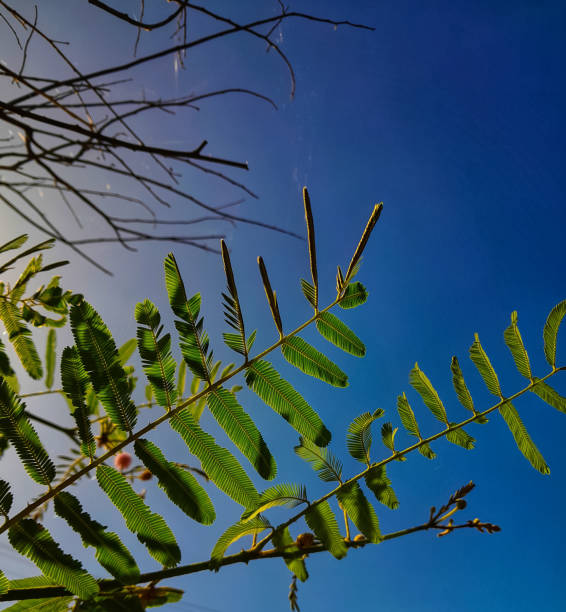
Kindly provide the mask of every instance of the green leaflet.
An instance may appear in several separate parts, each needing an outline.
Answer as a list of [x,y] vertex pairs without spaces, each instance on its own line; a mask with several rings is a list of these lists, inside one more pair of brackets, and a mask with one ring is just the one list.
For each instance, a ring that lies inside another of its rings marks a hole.
[[506,402],[498,409],[503,417],[509,428],[520,451],[531,464],[536,469],[543,474],[549,474],[550,470],[540,452],[530,437],[518,413],[511,402]]
[[178,371],[177,383],[177,387],[176,392],[177,402],[181,401],[185,391],[186,381],[186,364],[184,360],[181,360]]
[[364,478],[367,486],[374,494],[378,501],[393,510],[400,506],[395,493],[391,486],[391,482],[386,473],[386,465],[372,467],[365,475]]
[[289,337],[284,340],[281,346],[283,355],[287,361],[308,375],[315,377],[336,387],[344,387],[348,386],[348,381],[347,376],[340,368],[312,346],[299,337]]
[[19,358],[27,373],[34,379],[40,379],[43,374],[41,362],[34,344],[30,337],[31,333],[22,320],[18,308],[11,302],[0,298],[0,318],[5,325],[9,340],[13,346]]
[[211,553],[211,564],[217,566],[222,559],[225,552],[232,543],[247,535],[258,534],[271,527],[267,520],[260,516],[256,516],[255,518],[247,522],[239,522],[229,527],[220,537],[216,543]]
[[274,546],[278,551],[285,552],[284,562],[292,573],[300,580],[304,583],[308,578],[308,574],[305,563],[303,559],[303,553],[295,543],[290,534],[288,528],[281,530],[276,530],[273,534],[272,541]]
[[134,353],[137,345],[136,338],[131,338],[121,345],[118,349],[118,355],[120,364],[123,366],[128,362]]
[[358,357],[365,357],[366,350],[365,346],[361,340],[356,336],[352,330],[333,314],[329,312],[321,312],[316,322],[316,326],[320,334],[329,341],[344,351]]
[[[446,435],[446,439],[450,442],[454,444],[458,445],[468,450],[473,449],[475,444],[475,439],[466,432],[463,428],[459,428],[449,432]],[[454,426],[456,423],[449,423],[449,426]]]
[[543,330],[544,350],[547,361],[553,368],[556,367],[556,341],[559,327],[566,313],[566,300],[563,300],[552,309],[548,316]]
[[276,412],[282,416],[299,434],[321,446],[326,446],[331,438],[331,434],[322,422],[318,415],[304,399],[286,380],[282,379],[270,363],[266,361],[260,360],[251,364],[246,371],[246,382],[261,399]]
[[113,423],[124,431],[132,431],[136,423],[137,415],[136,408],[130,396],[130,391],[126,373],[121,364],[117,348],[110,332],[98,314],[91,305],[84,301],[79,305],[72,305],[70,312],[71,326],[76,345],[83,365],[90,378],[94,391]]
[[206,396],[207,405],[214,417],[230,438],[264,479],[270,480],[275,477],[277,469],[276,464],[259,431],[249,416],[238,403],[234,394],[223,387],[212,387]]
[[[393,428],[391,422],[385,422],[381,428],[381,435],[383,444],[390,450],[394,453],[396,453],[394,441],[398,428]],[[397,459],[402,461],[406,459],[404,456],[397,457]]]
[[136,305],[135,314],[136,321],[139,325],[137,329],[137,343],[144,371],[151,385],[156,402],[161,406],[170,409],[177,399],[175,388],[175,380],[176,364],[171,354],[171,341],[169,333],[162,336],[161,318],[158,310],[150,300],[147,299]]
[[10,511],[13,501],[13,495],[10,490],[10,487],[9,483],[3,480],[0,480],[0,513],[4,515],[8,515]]
[[[397,408],[402,423],[407,432],[411,435],[415,436],[420,441],[422,441],[422,437],[413,411],[404,392],[403,394],[397,397]],[[427,442],[418,447],[419,452],[425,457],[429,459],[434,459],[436,455]]]
[[98,596],[86,602],[79,602],[76,612],[143,612],[145,608],[142,604],[140,598],[135,594],[126,593],[122,592],[106,595]]
[[307,236],[311,274],[313,282],[313,289],[314,295],[313,306],[316,311],[318,308],[318,276],[316,256],[315,237],[314,222],[310,200],[307,188],[303,187],[303,196],[305,215],[305,219],[307,227]]
[[513,311],[511,315],[511,324],[504,332],[504,340],[512,355],[519,373],[531,381],[532,375],[529,358],[523,343],[523,341],[517,325],[517,312]]
[[225,320],[228,325],[238,333],[234,334],[223,334],[226,344],[235,351],[243,355],[246,362],[248,358],[248,349],[246,341],[245,328],[238,294],[228,249],[223,239],[221,240],[221,250],[224,268],[227,281],[227,286],[229,295],[222,293],[222,297],[224,301],[224,309]]
[[[12,239],[0,246],[0,254],[20,247],[27,241],[29,236],[27,234],[23,234]],[[6,269],[3,267],[0,271],[2,272]]]
[[62,387],[64,392],[73,405],[74,409],[72,414],[77,426],[78,435],[81,441],[81,452],[86,456],[92,457],[96,449],[96,444],[91,429],[89,417],[90,412],[85,402],[85,397],[89,381],[88,376],[83,366],[78,352],[76,347],[66,347],[63,351],[61,361],[61,371]]
[[371,425],[374,421],[384,415],[383,409],[377,409],[373,414],[366,412],[355,418],[349,426],[347,432],[347,447],[350,455],[360,462],[369,465],[371,461],[370,456],[370,450],[372,442]]
[[6,353],[4,344],[0,338],[0,375],[5,377],[10,376],[14,376],[15,373],[11,367],[8,355]]
[[562,396],[546,383],[535,377],[532,380],[536,383],[530,390],[537,395],[547,403],[561,412],[566,413],[566,397]]
[[180,434],[187,445],[191,453],[197,457],[201,463],[202,468],[212,482],[221,490],[238,503],[247,508],[256,504],[259,496],[254,486],[242,467],[229,451],[217,445],[213,437],[202,430],[194,417],[188,409],[184,409],[169,420],[172,428]]
[[70,603],[74,600],[72,596],[63,596],[65,597],[60,597],[44,599],[34,599],[24,600],[4,609],[7,612],[21,612],[25,611],[36,612],[68,612]]
[[262,257],[260,255],[257,259],[261,277],[271,314],[278,331],[281,337],[283,336],[283,331],[282,322],[278,305],[277,300],[276,292],[272,289],[266,268]]
[[172,567],[178,564],[181,554],[174,536],[162,517],[155,513],[152,513],[148,507],[136,493],[123,475],[113,468],[106,465],[98,465],[97,470],[97,477],[99,484],[123,516],[127,526],[147,548],[150,554],[165,567]]
[[341,534],[334,514],[328,502],[324,502],[311,506],[305,514],[305,519],[307,524],[312,530],[325,547],[335,558],[341,559],[347,555],[347,548]]
[[420,368],[416,362],[414,367],[411,371],[409,377],[409,382],[419,394],[428,408],[439,421],[448,425],[448,421],[445,408],[436,391],[428,378]]
[[301,279],[301,289],[305,297],[309,303],[313,308],[316,308],[317,300],[317,293],[314,287],[307,281],[305,279]]
[[10,587],[10,583],[1,570],[0,571],[0,595],[1,595],[8,591]]
[[474,341],[469,351],[470,357],[483,379],[489,391],[493,394],[501,398],[503,397],[497,376],[486,353],[481,345],[478,334],[476,332]]
[[55,467],[41,443],[33,427],[25,414],[25,406],[8,385],[4,379],[0,376],[0,434],[4,435],[15,449],[18,456],[28,474],[32,479],[40,484],[47,485],[55,478]]
[[317,472],[320,479],[326,482],[341,482],[342,472],[342,464],[332,453],[328,448],[321,448],[310,441],[301,437],[299,440],[300,444],[294,447],[295,453],[304,460],[311,464],[312,468]]
[[337,498],[341,506],[358,529],[371,543],[379,543],[381,534],[377,515],[373,507],[367,499],[362,490],[357,482],[354,482],[341,488],[337,494]]
[[207,493],[189,472],[166,460],[159,448],[148,440],[138,439],[134,445],[135,453],[150,472],[157,477],[159,484],[171,501],[179,507],[189,516],[198,522],[207,525],[212,524],[216,517],[214,508]]
[[201,299],[199,293],[188,299],[182,278],[174,256],[171,252],[165,259],[164,263],[165,273],[165,282],[171,307],[174,313],[181,320],[176,320],[175,325],[180,335],[180,346],[183,357],[194,375],[206,381],[210,378],[209,373],[213,356],[211,350],[209,354],[209,342],[208,335],[203,330],[203,318],[199,319]]
[[[460,402],[467,410],[471,411],[475,415],[479,414],[475,409],[473,401],[464,379],[457,357],[453,355],[451,364],[452,380],[455,391]],[[488,420],[486,416],[478,418],[475,422],[477,423],[484,424],[488,423]]]
[[56,362],[56,333],[54,329],[50,329],[47,336],[45,359],[46,368],[45,385],[48,389],[52,388],[54,380],[54,374]]
[[341,299],[338,304],[342,309],[349,309],[357,307],[367,301],[368,293],[364,286],[358,281],[348,284]]
[[55,497],[54,506],[56,514],[66,521],[72,529],[80,535],[84,546],[93,546],[96,550],[96,559],[106,570],[120,582],[128,584],[136,581],[139,577],[139,569],[133,557],[115,533],[106,531],[105,527],[90,517],[88,513],[84,511],[78,499],[67,492],[61,492]]
[[32,519],[23,519],[8,530],[8,538],[14,549],[31,560],[47,577],[53,579],[56,583],[64,586],[75,595],[82,599],[87,599],[97,593],[99,589],[97,584],[93,577],[86,573],[79,562],[63,552],[45,528]]
[[[55,242],[55,238],[50,238],[29,248],[15,256],[0,267],[0,273],[8,270],[13,263],[22,258],[42,250],[51,249]],[[15,249],[22,245],[27,239],[27,234],[24,240],[22,235],[4,245],[5,250]],[[17,246],[8,246],[16,242]]]
[[284,506],[289,508],[293,508],[303,503],[308,503],[306,488],[302,485],[283,483],[266,489],[261,495],[256,506],[245,511],[241,518],[244,523],[254,518],[259,514],[275,506]]

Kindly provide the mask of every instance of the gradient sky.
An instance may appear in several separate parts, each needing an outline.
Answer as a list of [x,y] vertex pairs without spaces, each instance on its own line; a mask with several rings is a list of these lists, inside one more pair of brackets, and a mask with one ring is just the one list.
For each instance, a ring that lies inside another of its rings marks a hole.
[[[357,469],[345,450],[345,427],[360,413],[381,407],[397,425],[396,396],[406,390],[424,432],[437,432],[436,424],[407,382],[414,361],[428,374],[454,421],[467,417],[451,389],[450,357],[457,354],[478,407],[487,408],[493,402],[466,355],[477,331],[508,395],[524,386],[501,337],[513,310],[519,310],[519,325],[537,375],[546,373],[541,332],[548,311],[565,296],[565,179],[566,5],[558,1],[364,1],[310,0],[290,8],[375,26],[374,32],[288,21],[279,37],[296,70],[297,96],[289,100],[289,76],[275,54],[243,38],[189,55],[186,71],[175,73],[172,58],[135,75],[149,90],[179,94],[204,91],[216,85],[254,88],[273,97],[280,110],[243,96],[210,101],[197,113],[181,114],[176,128],[156,117],[149,127],[157,143],[192,147],[206,134],[211,152],[249,161],[250,173],[231,173],[261,197],[242,204],[237,212],[304,234],[301,186],[308,185],[315,214],[322,302],[333,300],[335,264],[346,265],[375,202],[384,201],[384,212],[367,249],[359,278],[371,292],[367,305],[342,316],[366,343],[368,356],[360,361],[322,343],[311,330],[306,334],[350,375],[350,387],[339,391],[298,374],[276,357],[281,373],[303,393],[333,432],[332,449],[344,459],[346,474]],[[396,512],[377,507],[383,533],[426,521],[430,505],[441,505],[453,491],[471,479],[478,484],[461,519],[478,517],[503,527],[497,535],[462,532],[440,539],[427,532],[351,553],[341,563],[323,554],[309,560],[310,581],[298,587],[301,611],[371,610],[441,612],[561,610],[566,608],[563,511],[565,496],[564,416],[532,396],[515,404],[550,467],[550,477],[535,472],[519,453],[502,419],[494,413],[489,425],[468,428],[478,441],[472,452],[439,441],[434,463],[416,455],[388,470],[401,505]],[[292,329],[310,315],[297,281],[309,273],[304,242],[243,224],[226,230],[249,328],[258,327],[258,349],[276,339],[254,259],[262,253],[279,300],[286,329]],[[108,246],[91,249],[116,272],[111,279],[75,259],[64,275],[65,285],[86,293],[121,343],[135,334],[134,304],[147,296],[167,312],[161,262],[170,247],[152,244],[133,255]],[[288,611],[287,590],[291,576],[280,560],[177,579],[168,583],[187,590],[183,601],[171,610]],[[40,10],[55,37],[73,32],[82,70],[97,67],[131,50],[135,34],[126,39],[112,22],[90,6],[56,1]],[[246,391],[239,398],[262,429],[279,465],[279,480],[305,483],[312,498],[328,490],[292,452],[297,434]],[[209,330],[219,358],[231,359],[219,340],[223,327],[218,295],[224,286],[220,258],[185,248],[174,249],[189,289],[201,291]],[[211,492],[218,509],[217,527],[204,529],[187,522],[180,511],[170,511],[160,492],[151,490],[147,501],[182,534],[183,563],[204,559],[221,531],[239,518],[238,507]],[[185,187],[220,204],[240,196],[237,191],[197,174],[187,175]],[[142,555],[92,481],[80,484],[83,497],[107,509],[108,522]],[[154,436],[172,460],[187,460],[185,447],[163,429]],[[270,4],[247,1],[225,10],[236,19],[276,10]],[[57,518],[49,528],[83,559],[88,555]],[[25,229],[16,219],[2,212],[1,242]],[[101,35],[97,40],[79,35],[86,22]],[[564,329],[559,347],[559,362],[566,360]],[[26,564],[14,563],[12,576],[24,575]],[[375,457],[384,456],[375,427]],[[151,50],[151,39],[142,40],[141,53]],[[40,57],[37,63],[47,70],[51,59]],[[564,395],[566,379],[554,383]],[[63,409],[46,402],[45,412]],[[5,568],[6,550],[2,543],[0,558]],[[39,431],[53,445],[59,439]],[[145,570],[156,567],[146,555]],[[400,444],[410,440],[400,431]]]

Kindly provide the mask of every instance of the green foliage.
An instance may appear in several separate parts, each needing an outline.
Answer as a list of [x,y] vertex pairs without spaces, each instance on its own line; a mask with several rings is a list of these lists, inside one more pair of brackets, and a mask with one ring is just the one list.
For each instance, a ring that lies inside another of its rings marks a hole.
[[10,490],[10,487],[9,483],[3,480],[0,480],[0,513],[6,516],[9,514],[13,501],[13,495]]
[[116,534],[106,531],[106,527],[92,519],[88,513],[84,511],[78,499],[67,492],[61,492],[55,497],[54,508],[56,513],[69,524],[69,526],[81,536],[84,546],[93,546],[96,550],[96,559],[106,570],[120,582],[125,583],[135,582],[139,576],[140,572],[135,560]]
[[247,508],[252,506],[257,502],[258,494],[249,478],[242,467],[229,451],[217,445],[212,436],[202,430],[188,408],[174,415],[170,422],[171,427],[180,434],[192,454],[198,458],[208,478],[222,491],[238,503]]
[[530,380],[532,380],[532,375],[530,363],[528,355],[523,343],[523,341],[517,325],[517,312],[513,311],[511,315],[511,324],[504,332],[504,340],[510,351],[515,362],[517,368],[521,375]]
[[320,334],[329,341],[346,352],[358,357],[364,357],[366,352],[365,346],[361,340],[356,336],[352,330],[333,314],[329,312],[321,312],[318,317],[316,322],[316,326]]
[[284,561],[291,572],[300,580],[304,583],[308,578],[308,574],[302,552],[295,543],[291,536],[288,528],[274,530],[272,541],[275,549],[286,554]]
[[159,405],[168,409],[176,402],[177,394],[175,390],[175,380],[176,364],[171,354],[171,340],[169,334],[162,335],[161,318],[159,312],[152,302],[146,299],[144,302],[136,304],[135,317],[138,324],[137,333],[137,343],[144,371],[151,386],[155,399]]
[[409,382],[419,394],[436,419],[448,425],[448,420],[445,408],[436,391],[428,378],[423,371],[419,368],[416,362],[414,368],[410,371]]
[[334,514],[328,502],[324,502],[311,506],[305,514],[305,519],[308,525],[327,550],[337,559],[341,559],[347,555],[347,548],[341,534]]
[[120,362],[120,358],[112,335],[98,314],[91,305],[83,301],[78,305],[73,305],[70,312],[71,327],[79,355],[97,396],[113,423],[124,431],[132,431],[136,423],[137,415],[136,408],[130,396],[130,391],[126,373]]
[[364,479],[367,486],[374,494],[378,501],[393,510],[400,506],[395,493],[391,486],[391,482],[386,473],[386,465],[378,465],[373,467],[365,474]]
[[46,599],[30,599],[21,601],[5,609],[8,612],[21,612],[25,611],[38,612],[67,612],[73,600],[73,597],[69,596]]
[[259,431],[249,416],[238,403],[233,393],[221,387],[213,386],[207,394],[207,404],[211,412],[217,421],[234,443],[248,459],[260,475],[265,479],[270,480],[274,478],[277,470],[275,462]]
[[[420,443],[423,439],[420,432],[416,418],[405,394],[405,393],[397,397],[397,407],[399,416],[404,427],[409,434],[416,437]],[[434,459],[436,455],[428,443],[424,443],[419,446],[419,452],[428,459]]]
[[211,553],[211,560],[212,564],[217,566],[221,560],[229,546],[241,538],[248,535],[257,535],[270,527],[269,521],[259,515],[250,520],[245,522],[239,522],[229,527],[220,537],[216,543]]
[[533,378],[534,384],[531,391],[537,395],[547,403],[561,412],[566,414],[566,397],[562,396],[546,383],[535,377]]
[[43,572],[46,577],[50,578],[57,584],[63,585],[72,593],[83,599],[88,599],[98,592],[98,586],[93,577],[86,573],[79,562],[63,552],[45,528],[32,519],[22,519],[19,523],[11,527],[8,532],[8,537],[11,544],[19,553],[27,557]]
[[367,412],[355,418],[353,422],[349,425],[347,432],[347,447],[351,456],[362,463],[371,464],[370,451],[372,442],[371,425],[373,422],[384,415],[383,409],[378,409],[372,414]]
[[135,492],[122,474],[107,465],[98,465],[96,474],[100,486],[123,516],[127,526],[147,548],[150,554],[165,567],[174,567],[180,560],[181,554],[173,534],[161,516],[151,512],[149,508]]
[[306,374],[312,376],[337,387],[344,387],[348,386],[348,381],[347,376],[337,365],[332,362],[324,355],[300,337],[292,336],[285,339],[281,346],[283,355],[288,362],[296,367]]
[[182,509],[186,514],[198,522],[207,525],[213,524],[216,516],[214,508],[206,492],[191,474],[186,470],[166,460],[159,448],[148,440],[140,439],[135,442],[134,449],[137,456],[151,473],[158,479],[159,485],[164,491],[172,502]]
[[41,443],[37,434],[25,414],[25,405],[12,390],[4,379],[0,377],[0,433],[5,436],[14,448],[28,475],[36,482],[47,486],[55,477],[55,466]]
[[310,441],[300,437],[300,444],[294,447],[295,453],[304,460],[308,462],[317,473],[320,479],[326,482],[341,482],[342,478],[342,464],[332,453],[328,448],[319,447]]
[[246,369],[246,382],[261,399],[276,412],[282,416],[298,433],[320,446],[325,446],[329,443],[331,435],[317,414],[298,392],[286,381],[280,377],[278,373],[268,361],[256,360]]
[[259,514],[273,507],[282,506],[293,508],[303,503],[308,503],[306,488],[302,485],[291,484],[283,483],[266,489],[261,495],[256,506],[245,511],[242,516],[242,521],[246,522],[254,518]]
[[558,330],[563,319],[566,314],[566,300],[563,300],[553,308],[549,314],[543,330],[544,350],[546,358],[552,368],[556,368],[556,345]]
[[43,374],[43,370],[40,358],[34,345],[31,339],[31,332],[24,323],[20,313],[15,304],[4,299],[0,299],[0,319],[5,325],[9,340],[12,344],[19,358],[27,372],[33,379],[40,379]]
[[368,293],[365,287],[359,282],[349,283],[339,301],[339,306],[344,309],[350,309],[355,308],[365,303],[368,297]]
[[54,329],[50,329],[47,338],[45,358],[46,369],[45,380],[45,385],[48,389],[52,388],[54,380],[54,375],[56,364],[56,333]]
[[353,482],[346,485],[338,491],[337,498],[340,505],[346,512],[348,516],[353,522],[361,533],[372,543],[379,543],[381,534],[380,532],[379,521],[374,509],[364,494],[361,488],[357,482]]

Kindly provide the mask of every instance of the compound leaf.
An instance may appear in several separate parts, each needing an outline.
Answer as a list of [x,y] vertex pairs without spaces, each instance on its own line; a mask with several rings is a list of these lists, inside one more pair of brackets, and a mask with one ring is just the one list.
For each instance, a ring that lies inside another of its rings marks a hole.
[[284,340],[281,346],[283,355],[288,362],[296,367],[306,374],[312,376],[337,387],[346,387],[348,383],[347,375],[335,364],[316,349],[301,338],[297,337],[289,337]]
[[325,547],[335,558],[341,559],[347,555],[347,547],[341,534],[334,514],[328,502],[324,502],[311,506],[305,514],[305,519],[307,524],[312,530]]
[[358,357],[365,357],[366,349],[363,343],[350,328],[343,323],[340,319],[330,312],[321,312],[316,322],[316,327],[321,335],[336,346],[346,352]]

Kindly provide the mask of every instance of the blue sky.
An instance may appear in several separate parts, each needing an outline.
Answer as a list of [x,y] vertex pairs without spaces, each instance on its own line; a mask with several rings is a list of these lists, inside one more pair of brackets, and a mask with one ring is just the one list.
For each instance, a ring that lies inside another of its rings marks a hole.
[[[375,202],[384,201],[384,212],[367,249],[359,278],[371,292],[367,305],[342,316],[366,343],[368,356],[360,361],[325,346],[311,330],[306,334],[350,375],[350,387],[339,391],[298,374],[276,357],[281,373],[301,390],[333,432],[332,449],[344,459],[346,474],[357,468],[345,452],[345,428],[356,415],[381,407],[396,424],[396,395],[406,390],[425,433],[437,432],[435,423],[408,384],[408,373],[417,360],[438,390],[452,420],[466,418],[450,385],[450,357],[457,354],[478,406],[485,408],[493,403],[466,355],[477,331],[508,395],[523,386],[502,339],[512,310],[519,310],[519,325],[536,373],[546,373],[541,332],[548,310],[566,296],[564,278],[565,114],[566,7],[560,2],[360,1],[356,3],[309,1],[291,9],[373,25],[374,32],[289,21],[281,29],[282,45],[296,67],[297,95],[289,100],[289,76],[276,56],[243,39],[189,56],[186,71],[175,74],[172,59],[137,75],[151,90],[172,92],[201,91],[217,84],[254,88],[275,98],[279,111],[259,101],[237,97],[204,103],[199,114],[182,115],[181,128],[157,120],[148,127],[158,141],[194,143],[205,133],[212,151],[249,161],[250,173],[232,175],[261,196],[240,206],[239,212],[304,234],[301,188],[308,185],[315,214],[322,302],[333,299],[335,264],[346,265]],[[566,606],[563,515],[566,468],[563,448],[564,416],[532,396],[515,404],[552,470],[543,478],[523,460],[501,418],[494,414],[489,425],[468,428],[478,441],[472,452],[439,442],[434,463],[416,455],[388,470],[401,505],[396,512],[377,507],[384,533],[425,521],[430,505],[440,505],[457,488],[472,479],[477,484],[462,519],[478,517],[503,527],[497,535],[462,532],[440,539],[427,532],[351,553],[342,562],[320,555],[307,561],[311,577],[298,591],[301,610],[371,609],[392,611],[561,610]],[[309,274],[305,243],[251,226],[226,228],[249,328],[258,327],[258,349],[276,339],[254,258],[262,253],[278,296],[286,329],[292,329],[310,315],[297,281]],[[112,280],[76,260],[64,276],[67,285],[83,292],[102,314],[120,343],[135,334],[133,307],[147,296],[166,310],[161,261],[169,248],[153,245],[132,256],[112,247],[92,249],[116,271]],[[288,572],[281,561],[270,561],[170,581],[187,592],[178,609],[287,611]],[[203,310],[220,359],[231,358],[219,343],[223,326],[218,296],[224,285],[220,259],[179,247],[174,250],[189,288],[203,293]],[[260,426],[278,461],[280,480],[306,483],[312,498],[327,490],[292,452],[297,436],[250,393],[240,399]],[[80,16],[98,25],[107,38],[101,47],[80,38],[76,41],[86,67],[99,65],[121,52],[131,52],[131,40],[118,40],[111,24],[86,5],[65,14],[45,13],[50,27],[63,31]],[[185,533],[183,562],[205,558],[221,530],[238,518],[238,508],[218,497],[218,528],[204,529],[187,524],[180,512],[167,515],[172,525]],[[185,186],[220,203],[240,194],[201,175],[188,175]],[[180,462],[186,450],[162,430],[155,437]],[[23,226],[2,213],[1,238],[6,240]],[[238,9],[225,9],[236,18],[257,13],[256,2],[240,2]],[[149,493],[153,509],[167,511],[160,492]],[[100,494],[87,482],[82,494],[98,503]],[[563,330],[558,362],[566,359]],[[70,540],[68,546],[80,554],[81,544]],[[375,429],[375,454],[382,454]],[[565,394],[564,379],[555,386]],[[118,528],[121,519],[108,518]]]

